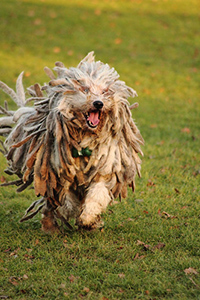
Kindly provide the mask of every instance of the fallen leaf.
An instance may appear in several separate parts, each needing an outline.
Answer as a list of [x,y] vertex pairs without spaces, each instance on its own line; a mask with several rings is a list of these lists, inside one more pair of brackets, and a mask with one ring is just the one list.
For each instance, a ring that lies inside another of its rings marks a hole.
[[186,127],[182,129],[181,128],[181,132],[188,133],[190,133],[190,129]]
[[149,179],[147,185],[148,186],[155,186],[155,183],[154,185],[153,181],[150,180],[152,179]]
[[51,11],[49,15],[50,17],[50,18],[54,19],[57,18],[57,14],[53,11]]
[[196,282],[190,277],[188,277],[194,285],[198,288],[199,288],[198,284],[196,284]]
[[116,38],[114,42],[117,46],[118,45],[122,43],[122,39],[120,38]]
[[72,56],[74,53],[74,51],[72,50],[70,50],[66,53],[70,56]]
[[119,276],[117,277],[121,278],[125,278],[125,274],[123,273],[121,273],[117,275]]
[[96,9],[94,13],[96,13],[94,14],[98,16],[101,15],[102,11],[100,9]]
[[11,250],[11,248],[7,248],[9,249],[4,250],[4,253],[10,252]]
[[39,25],[42,23],[42,20],[38,18],[34,20],[34,25],[38,26]]
[[36,239],[35,241],[35,245],[38,245],[39,243],[39,239]]
[[108,25],[112,28],[115,28],[116,27],[116,23],[112,22]]
[[12,275],[9,279],[9,281],[12,285],[17,286],[19,284],[17,280],[18,280],[17,277],[13,276]]
[[191,267],[189,267],[189,268],[184,270],[185,274],[188,275],[189,274],[193,274],[197,275],[198,273],[199,272],[195,269]]
[[[147,89],[144,89],[143,92],[148,95],[152,94],[151,93],[151,90]],[[156,126],[157,128],[157,125]]]
[[172,226],[168,229],[170,230],[179,229],[181,227],[177,226]]
[[159,243],[153,247],[153,250],[157,249],[161,249],[165,247],[165,244],[163,243]]
[[133,260],[140,259],[142,259],[146,256],[143,255],[139,256],[139,252],[138,254],[137,252]]
[[29,248],[26,248],[26,251],[30,253],[30,251],[31,253],[33,249]]
[[176,188],[174,188],[175,192],[179,194],[180,194],[180,191]]
[[69,296],[69,293],[65,292],[64,291],[64,296],[67,297]]
[[189,206],[185,206],[181,207],[181,209],[187,209],[188,207]]
[[146,243],[139,241],[141,240],[137,240],[137,245],[142,246],[143,246],[145,250],[149,250],[148,249],[150,250],[151,246],[147,244],[144,244]]
[[119,204],[119,202],[114,200],[111,202],[110,203],[111,207],[113,205]]
[[33,259],[35,259],[35,256],[33,255],[26,254],[24,255],[26,262],[33,263]]
[[200,175],[200,170],[193,172],[193,176],[196,177],[198,175]]
[[23,280],[27,280],[28,279],[28,275],[24,274],[23,276]]
[[195,66],[193,69],[192,67],[192,72],[197,73],[198,71],[198,70]]
[[138,203],[144,202],[144,200],[142,199],[135,199],[135,202]]
[[28,16],[31,17],[35,16],[35,11],[33,10],[29,10],[28,12]]
[[14,251],[10,253],[10,256],[17,256],[17,254],[20,249],[19,246],[18,248],[14,250]]
[[158,145],[162,146],[165,142],[166,141],[160,140],[162,141],[155,143]]
[[73,275],[71,275],[67,278],[71,281],[69,282],[74,282],[75,278],[75,276]]
[[127,220],[128,221],[133,221],[135,220],[129,217]]
[[144,245],[144,242],[143,242],[139,240],[137,240],[137,245]]
[[91,290],[87,287],[84,287],[83,291],[87,293]]
[[27,71],[27,72],[24,73],[25,78],[26,77],[28,77],[32,74],[31,73]]
[[6,180],[4,176],[1,176],[0,178],[0,182],[4,183]]
[[61,50],[60,47],[54,47],[53,52],[56,53],[60,53]]
[[157,124],[152,124],[151,123],[150,128],[157,128]]
[[146,295],[149,295],[150,293],[147,289],[145,292]]
[[75,280],[79,279],[78,275],[76,278],[75,276],[71,274],[68,278],[72,284]]
[[162,215],[164,215],[165,218],[169,218],[173,219],[177,217],[175,216],[173,216],[164,211],[163,210]]
[[117,248],[117,250],[121,250],[125,247],[121,246]]

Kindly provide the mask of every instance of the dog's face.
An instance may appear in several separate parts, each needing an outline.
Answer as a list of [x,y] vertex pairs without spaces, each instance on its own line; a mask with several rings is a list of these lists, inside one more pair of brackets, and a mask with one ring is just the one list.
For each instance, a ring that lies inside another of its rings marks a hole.
[[[95,62],[93,57],[89,59],[84,59],[77,68],[63,69],[62,78],[62,96],[59,101],[58,109],[68,120],[77,118],[81,124],[82,128],[94,131],[103,126],[104,118],[114,110],[116,111],[116,107],[121,102],[125,101],[130,96],[135,96],[136,92],[132,89],[126,86],[124,82],[118,80],[119,76],[114,68],[110,68],[108,64],[104,64],[99,61]],[[54,86],[56,92],[56,87]]]
[[[78,117],[79,121],[81,122],[82,126],[86,125],[88,129],[93,131],[97,129],[101,123],[104,114],[108,114],[112,109],[114,101],[114,90],[111,88],[115,80],[109,81],[108,85],[106,79],[104,82],[99,78],[97,72],[95,76],[86,72],[78,72],[79,76],[77,79],[76,73],[77,69],[73,69],[74,74],[70,73],[71,77],[73,74],[75,78],[70,80],[70,86],[67,86],[59,105],[58,109],[59,109],[66,117],[68,113],[73,114],[73,117]],[[94,69],[95,68],[95,64],[93,64]]]

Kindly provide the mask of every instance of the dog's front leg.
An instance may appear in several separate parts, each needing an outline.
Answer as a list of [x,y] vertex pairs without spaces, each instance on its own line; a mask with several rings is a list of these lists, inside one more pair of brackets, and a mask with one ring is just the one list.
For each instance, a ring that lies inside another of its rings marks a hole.
[[98,182],[100,183],[93,183],[89,188],[82,208],[82,212],[77,221],[77,225],[90,229],[94,228],[99,227],[103,224],[100,221],[100,214],[105,211],[107,207],[111,200],[108,190],[103,182]]

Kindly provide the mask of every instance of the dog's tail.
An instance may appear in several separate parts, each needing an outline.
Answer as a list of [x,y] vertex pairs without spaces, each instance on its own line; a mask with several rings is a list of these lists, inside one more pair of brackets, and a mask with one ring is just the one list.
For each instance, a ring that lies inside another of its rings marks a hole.
[[27,102],[26,100],[25,93],[22,81],[23,76],[24,72],[22,72],[17,79],[16,84],[16,92],[11,88],[7,86],[4,82],[0,81],[0,89],[1,89],[8,95],[9,95],[16,104],[17,105],[17,109],[13,111],[8,109],[8,105],[7,101],[4,101],[4,107],[0,105],[0,135],[3,136],[8,136],[10,132],[11,132],[13,127],[23,115],[29,113],[33,111],[33,108],[27,107],[26,106]]

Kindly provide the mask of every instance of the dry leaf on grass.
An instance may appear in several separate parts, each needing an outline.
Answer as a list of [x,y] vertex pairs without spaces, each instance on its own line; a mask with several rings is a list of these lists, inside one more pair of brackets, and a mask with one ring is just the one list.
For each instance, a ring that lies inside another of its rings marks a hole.
[[27,280],[29,278],[27,274],[24,274],[23,276],[23,280]]
[[199,272],[195,269],[191,267],[189,267],[189,268],[184,270],[184,271],[186,275],[193,274],[197,275],[198,273]]
[[[165,247],[165,244],[160,242],[156,245],[152,247],[151,245],[145,244],[146,243],[139,241],[141,240],[137,240],[137,245],[139,246],[143,246],[144,248],[144,250],[149,250],[153,252],[157,249],[158,250],[159,250]],[[140,255],[138,254],[136,254],[135,258],[134,259],[134,260],[138,258],[143,258],[142,256],[140,257],[136,257]]]
[[117,275],[119,276],[117,277],[121,278],[125,278],[125,274],[123,273],[121,273]]
[[60,47],[54,47],[53,52],[56,53],[60,53],[61,51]]
[[136,253],[136,254],[133,259],[134,260],[138,259],[142,259],[145,258],[145,255],[141,255],[140,257],[139,253]]
[[6,180],[4,176],[1,176],[0,179],[1,184],[2,183],[6,182]]
[[181,132],[188,133],[190,133],[190,129],[186,127],[182,129],[181,128]]
[[78,279],[79,279],[78,275],[76,278],[75,276],[71,274],[68,278],[70,281],[72,283]]
[[150,179],[149,178],[147,185],[148,186],[155,186],[155,183]]
[[159,243],[153,247],[152,250],[154,250],[158,249],[159,250],[165,247],[165,244],[163,243]]
[[178,194],[180,194],[180,191],[176,188],[174,188],[175,192]]
[[146,244],[143,242],[139,240],[137,240],[137,245],[139,246],[143,246],[145,250],[147,250],[151,248],[151,246],[147,244]]
[[122,43],[122,39],[120,38],[116,38],[114,42],[117,46],[118,45]]
[[158,211],[159,216],[162,217],[166,218],[167,219],[173,219],[178,217],[171,215],[168,213],[164,211],[163,210],[162,214],[160,208]]
[[20,278],[18,278],[14,276],[12,276],[9,278],[9,282],[13,285],[16,286],[20,283],[18,281],[22,279]]

